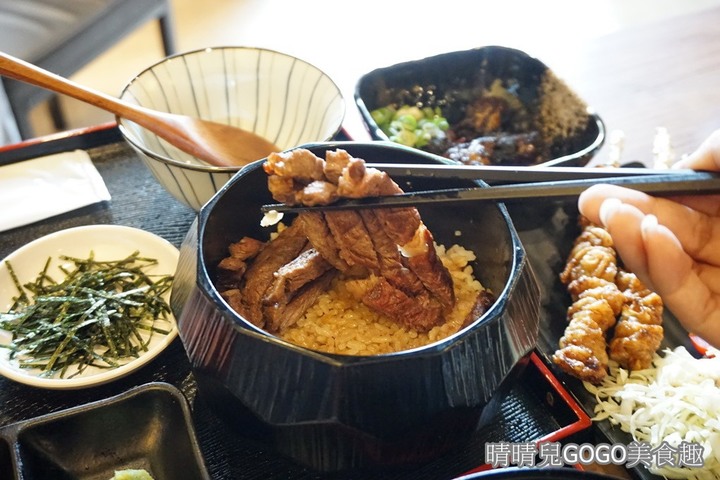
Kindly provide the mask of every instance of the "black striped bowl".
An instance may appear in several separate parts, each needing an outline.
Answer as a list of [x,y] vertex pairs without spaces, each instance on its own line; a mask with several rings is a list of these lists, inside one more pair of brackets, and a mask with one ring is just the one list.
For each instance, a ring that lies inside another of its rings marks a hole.
[[[330,77],[314,66],[293,56],[271,50],[249,47],[221,47],[196,50],[168,57],[144,70],[128,83],[121,93],[122,100],[156,110],[186,115],[236,126],[263,136],[282,149],[288,149],[302,144],[330,140],[340,131],[345,112],[345,102],[339,89]],[[161,184],[179,201],[198,211],[241,167],[214,167],[178,149],[148,130],[126,119],[118,118],[120,131]]]

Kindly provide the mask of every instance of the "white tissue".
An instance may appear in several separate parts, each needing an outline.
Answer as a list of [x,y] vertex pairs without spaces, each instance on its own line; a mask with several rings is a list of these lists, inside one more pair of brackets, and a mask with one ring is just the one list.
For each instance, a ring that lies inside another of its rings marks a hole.
[[107,201],[111,198],[102,178],[91,161],[89,155],[84,150],[76,150],[19,162],[0,167],[0,231],[25,225],[102,201]]

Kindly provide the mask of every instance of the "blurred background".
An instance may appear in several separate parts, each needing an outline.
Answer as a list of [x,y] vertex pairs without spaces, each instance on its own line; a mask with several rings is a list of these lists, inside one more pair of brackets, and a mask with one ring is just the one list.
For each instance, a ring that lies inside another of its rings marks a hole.
[[[577,53],[582,42],[605,35],[621,29],[713,7],[720,4],[720,0],[596,0],[592,1],[560,0],[505,0],[501,2],[451,0],[402,2],[387,0],[338,1],[326,0],[289,1],[283,0],[171,0],[177,50],[182,51],[214,46],[235,45],[257,46],[274,49],[300,57],[327,72],[343,90],[350,112],[353,108],[352,95],[355,82],[360,75],[375,68],[448,51],[493,44],[516,47],[540,58],[562,77],[583,62],[592,62],[593,58],[581,58]],[[77,82],[114,95],[138,72],[164,57],[157,22],[148,22],[70,78]],[[60,98],[68,128],[78,128],[111,121],[112,115],[68,98]],[[47,104],[41,104],[32,111],[32,121],[37,135],[53,133],[54,129],[49,117]]]

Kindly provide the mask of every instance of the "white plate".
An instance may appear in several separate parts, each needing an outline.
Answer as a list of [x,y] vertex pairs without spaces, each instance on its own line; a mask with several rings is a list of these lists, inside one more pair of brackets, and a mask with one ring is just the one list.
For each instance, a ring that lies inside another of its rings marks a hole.
[[[135,228],[113,225],[93,225],[67,229],[43,237],[25,245],[8,256],[0,265],[0,310],[6,312],[10,309],[13,297],[18,295],[17,289],[11,278],[5,261],[9,261],[21,284],[35,280],[50,256],[53,260],[48,274],[57,281],[64,276],[58,268],[60,254],[86,259],[93,251],[96,260],[118,260],[138,251],[141,256],[157,259],[158,264],[148,269],[148,273],[174,275],[177,264],[179,253],[177,248],[165,240],[149,232]],[[147,363],[155,357],[177,337],[176,320],[170,315],[168,329],[172,331],[167,335],[153,335],[147,351],[123,365],[110,369],[89,367],[81,373],[72,378],[53,378],[39,377],[39,371],[20,369],[16,362],[9,359],[10,350],[0,347],[0,375],[27,385],[51,389],[78,389],[102,384],[129,374]],[[0,344],[8,345],[12,338],[10,333],[0,329]]]

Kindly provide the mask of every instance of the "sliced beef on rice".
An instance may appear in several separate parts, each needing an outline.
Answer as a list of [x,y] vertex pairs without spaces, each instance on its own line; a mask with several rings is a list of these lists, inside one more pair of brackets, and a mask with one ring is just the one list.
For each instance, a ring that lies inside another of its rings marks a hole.
[[335,268],[342,272],[348,271],[351,267],[339,256],[339,248],[325,220],[323,213],[319,212],[303,212],[298,215],[298,220],[302,222],[304,231],[309,241],[316,250]]
[[247,261],[230,256],[221,260],[218,265],[218,283],[221,289],[225,289],[236,288],[241,282],[247,267]]
[[[451,276],[437,256],[432,235],[422,222],[416,208],[404,208],[402,209],[377,209],[373,210],[388,236],[401,246],[401,250],[407,258],[407,264],[429,291],[439,299],[446,307],[451,309],[455,303],[454,288]],[[373,168],[367,168],[361,159],[351,159],[343,171],[339,181],[338,194],[354,198],[372,195],[389,195],[403,193],[402,189],[385,173]]]
[[381,277],[362,299],[362,302],[372,309],[382,313],[397,322],[419,331],[427,331],[443,322],[443,313],[441,305],[431,297],[427,292],[423,292],[419,295],[409,296],[401,290],[391,285],[386,279]]
[[[363,161],[359,159],[354,159],[347,163],[347,168],[343,171],[338,183],[338,193],[341,197],[356,198],[371,196],[385,196],[403,193],[402,189],[384,172],[374,169],[368,169]],[[412,240],[421,223],[421,218],[416,208],[409,207],[407,208],[386,208],[373,210],[375,214],[388,235],[400,246]]]
[[257,255],[261,249],[265,246],[265,243],[249,237],[243,237],[242,239],[229,245],[228,249],[230,256],[223,258],[218,265],[218,284],[222,290],[232,289],[238,287],[247,268],[247,261]]
[[412,296],[421,294],[426,288],[414,272],[404,265],[399,249],[396,243],[389,237],[377,218],[375,211],[369,210],[359,210],[360,214],[373,242],[374,248],[377,253],[379,264],[379,274],[386,279],[390,284],[399,289]]
[[[221,291],[221,295],[226,299],[232,308],[240,313],[255,324],[271,332],[275,332],[295,323],[307,307],[313,303],[319,294],[326,290],[329,282],[337,272],[316,250],[308,247],[309,243],[305,240],[298,257],[290,258],[292,253],[300,246],[302,236],[294,234],[289,237],[287,232],[302,232],[302,228],[297,226],[284,230],[277,238],[281,243],[270,242],[273,248],[269,253],[279,260],[276,264],[289,259],[274,272],[267,265],[265,268],[255,267],[249,271],[244,284],[239,282],[234,286]],[[263,284],[269,277],[270,281],[260,302],[260,314],[257,313],[257,293],[263,291]],[[231,264],[239,259],[231,256],[221,260],[220,265]],[[260,263],[267,258],[264,254],[257,259]],[[325,275],[331,271],[333,275]]]
[[494,295],[489,290],[481,290],[478,294],[472,308],[465,318],[461,327],[464,328],[472,323],[486,312],[492,306],[495,301]]
[[332,267],[315,249],[311,248],[305,250],[298,256],[278,269],[274,274],[274,279],[263,299],[264,305],[287,304],[297,292],[305,285],[313,281],[332,268]]
[[249,237],[243,237],[242,239],[229,245],[228,249],[231,257],[242,260],[246,260],[255,257],[265,245],[265,243],[256,239]]
[[259,327],[264,327],[264,323],[262,308],[262,301],[273,282],[275,272],[298,256],[306,246],[307,240],[300,222],[295,222],[280,232],[276,238],[269,242],[265,248],[261,250],[246,271],[242,299],[243,307],[240,312],[249,321]]
[[[452,277],[437,256],[432,235],[423,223],[417,231],[416,238],[411,245],[407,244],[402,249],[406,256],[408,266],[418,277],[429,291],[447,308],[451,309],[455,303],[455,297]],[[419,253],[413,253],[412,250],[416,250]]]
[[[418,211],[414,208],[400,208],[398,209],[378,209],[373,211],[388,237],[401,246],[401,250],[406,258],[405,262],[425,284],[426,288],[441,300],[444,305],[451,308],[455,304],[452,280],[447,270],[438,259],[434,246],[434,239],[431,233],[422,222]],[[362,162],[351,162],[342,178],[338,191],[342,195],[354,196],[363,195],[389,195],[403,193],[402,189],[386,174],[375,169],[368,169]]]
[[[362,266],[389,279],[389,288],[379,287],[367,304],[395,319],[398,315],[384,298],[400,298],[392,289],[397,289],[399,293],[409,294],[431,300],[431,295],[439,300],[445,307],[452,308],[455,302],[452,281],[447,270],[437,257],[432,236],[422,223],[416,208],[374,209],[375,216],[372,220],[373,235],[377,232],[379,224],[386,234],[377,241],[369,233],[361,213],[353,211],[327,212],[323,216],[337,248],[337,256],[351,267]],[[327,152],[323,168],[324,178],[318,178],[318,164],[310,159],[311,152],[298,149],[282,154],[271,154],[263,168],[269,175],[269,187],[275,199],[287,203],[302,203],[306,191],[313,193],[318,188],[309,186],[314,182],[338,183],[336,192],[340,197],[358,198],[374,195],[390,195],[403,192],[401,188],[384,172],[366,166],[363,160],[351,157],[347,152],[339,149],[333,152]],[[425,328],[430,317],[440,324],[443,315],[421,315],[417,323]],[[393,263],[398,257],[388,247],[385,236],[395,243],[395,249],[400,248],[406,258],[401,257],[399,262]],[[295,194],[291,195],[281,188],[276,192],[275,187],[288,185],[288,177],[292,178]],[[432,302],[421,300],[422,305],[432,312],[440,309]],[[314,202],[332,199],[308,194],[307,198]],[[318,244],[316,248],[321,254],[329,250],[326,245]],[[419,289],[418,280],[423,284],[424,289]],[[414,275],[406,271],[406,266],[413,271]],[[333,256],[329,261],[334,264],[336,260]],[[282,177],[283,181],[275,180],[276,176]],[[319,217],[312,219],[317,222]]]
[[325,220],[339,249],[339,256],[350,266],[364,267],[371,271],[375,272],[379,272],[379,265],[377,256],[372,241],[359,213],[355,211],[347,210],[349,211],[327,212],[324,216]]
[[296,323],[321,294],[329,289],[330,284],[338,273],[338,270],[329,270],[317,278],[301,287],[287,304],[273,304],[264,308],[264,313],[266,321],[266,328],[269,332],[274,333],[280,332]]

